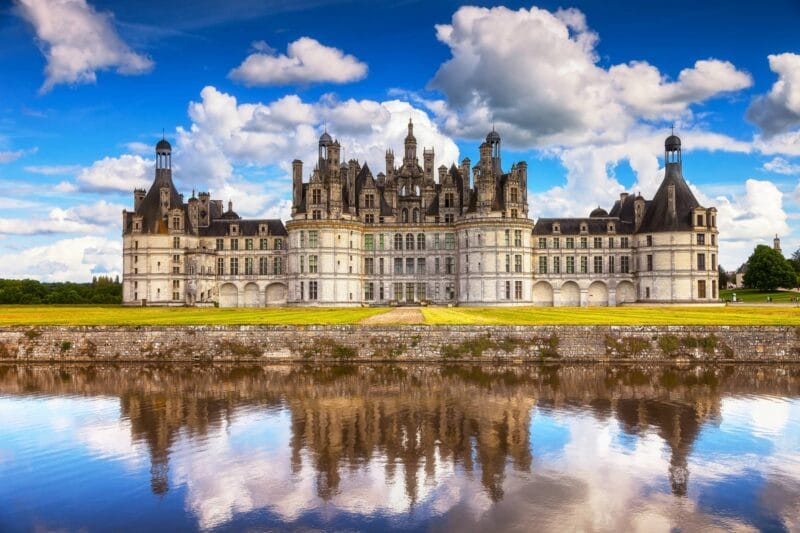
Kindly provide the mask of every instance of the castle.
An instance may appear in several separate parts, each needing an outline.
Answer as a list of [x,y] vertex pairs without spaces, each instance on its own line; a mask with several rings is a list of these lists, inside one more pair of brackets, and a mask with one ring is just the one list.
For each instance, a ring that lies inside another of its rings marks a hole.
[[155,179],[149,190],[135,189],[133,211],[123,211],[123,301],[129,305],[185,306],[217,304],[222,307],[288,305],[354,306],[358,305],[431,304],[573,306],[613,306],[631,302],[694,303],[715,301],[718,297],[717,276],[718,236],[716,208],[701,206],[682,176],[681,140],[673,134],[665,142],[665,176],[652,200],[624,192],[609,211],[597,208],[584,218],[541,218],[535,222],[528,216],[527,163],[518,161],[506,173],[501,162],[501,136],[493,129],[480,146],[480,159],[474,167],[466,157],[457,165],[434,167],[434,150],[423,149],[421,167],[411,120],[398,167],[393,150],[386,151],[385,170],[374,176],[366,162],[340,161],[341,145],[325,131],[318,141],[318,159],[306,183],[301,160],[292,161],[292,220],[244,219],[204,191],[185,201],[172,181],[171,146],[165,139],[156,144]]

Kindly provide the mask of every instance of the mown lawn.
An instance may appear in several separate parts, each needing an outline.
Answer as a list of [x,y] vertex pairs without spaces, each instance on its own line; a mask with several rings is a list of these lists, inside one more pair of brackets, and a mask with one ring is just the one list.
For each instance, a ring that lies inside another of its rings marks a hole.
[[354,324],[365,318],[386,312],[387,308],[236,308],[229,309],[209,308],[127,308],[118,306],[9,306],[1,305],[0,310],[0,326],[29,325],[243,325],[305,325],[328,324]]
[[726,307],[637,307],[583,308],[553,308],[531,307],[499,308],[460,307],[448,308],[426,308],[422,310],[426,323],[430,325],[800,325],[800,308]]
[[771,297],[773,302],[791,302],[791,298],[800,298],[800,292],[790,291],[763,292],[756,289],[735,289],[733,290],[724,290],[720,291],[720,297],[724,300],[732,300],[732,294],[736,293],[738,301],[757,303],[767,303],[767,297]]

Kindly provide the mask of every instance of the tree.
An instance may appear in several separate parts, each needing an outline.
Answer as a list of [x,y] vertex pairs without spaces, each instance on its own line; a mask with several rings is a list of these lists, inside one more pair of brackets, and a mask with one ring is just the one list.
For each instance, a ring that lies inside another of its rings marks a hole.
[[727,288],[729,279],[728,275],[726,271],[721,264],[718,267],[718,286],[721,290]]
[[789,261],[792,267],[797,274],[800,275],[800,248],[793,253],[791,257],[788,261]]
[[779,287],[789,288],[795,286],[797,280],[797,276],[790,264],[781,253],[766,245],[758,245],[747,261],[747,270],[744,276],[744,283],[746,288],[755,288],[762,291],[774,291]]

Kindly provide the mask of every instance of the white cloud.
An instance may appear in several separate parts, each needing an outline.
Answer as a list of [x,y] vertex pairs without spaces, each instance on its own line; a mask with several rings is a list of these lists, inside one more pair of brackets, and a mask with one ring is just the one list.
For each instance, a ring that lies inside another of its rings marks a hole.
[[114,68],[118,73],[126,75],[142,74],[152,69],[153,63],[149,58],[133,51],[118,35],[113,23],[113,14],[105,12],[98,12],[84,0],[16,0],[17,11],[34,29],[38,43],[47,61],[45,69],[46,78],[40,92],[47,92],[58,84],[95,83],[97,71]]
[[[106,157],[81,170],[77,177],[77,188],[82,191],[93,192],[132,192],[134,188],[146,187],[150,185],[152,177],[153,162],[136,155],[125,154],[118,157]],[[63,192],[68,192],[70,184],[62,185]]]
[[513,145],[542,147],[618,141],[640,119],[673,119],[689,116],[691,105],[722,94],[751,86],[752,80],[748,74],[738,70],[730,63],[713,59],[702,60],[680,72],[677,81],[670,81],[653,66],[641,61],[601,68],[595,46],[599,37],[588,28],[584,15],[575,9],[552,12],[534,7],[515,11],[502,7],[492,8],[462,7],[453,15],[451,24],[437,25],[437,38],[451,49],[452,57],[440,67],[429,86],[446,94],[447,103],[438,102],[440,118],[450,131],[472,138],[482,135],[493,119]]
[[16,160],[25,155],[25,150],[16,150],[14,151],[0,151],[0,164],[12,162]]
[[0,268],[0,278],[33,278],[45,281],[90,281],[93,275],[101,274],[118,275],[121,270],[121,240],[116,238],[112,239],[92,236],[85,236],[76,238],[63,239],[45,245],[27,248],[18,252],[5,253]]
[[248,86],[287,85],[297,83],[303,84],[324,82],[343,83],[355,81],[365,78],[367,71],[367,65],[356,58],[336,48],[326,46],[309,37],[302,37],[288,45],[286,55],[278,54],[262,41],[253,44],[256,51],[247,57],[240,66],[230,71],[229,77]]
[[27,217],[23,218],[0,218],[0,235],[40,235],[65,233],[86,234],[96,234],[107,233],[120,225],[123,206],[109,203],[101,199],[93,204],[85,205],[79,205],[65,209],[57,207],[51,209],[46,218]]
[[746,118],[761,128],[768,137],[785,132],[793,127],[800,126],[800,55],[791,53],[768,55],[770,69],[778,75],[778,79],[773,85],[769,93],[757,97],[748,109],[746,114]]
[[791,163],[785,159],[780,157],[776,157],[771,160],[763,164],[764,170],[775,173],[787,175],[800,174],[800,165]]
[[31,165],[24,167],[24,170],[29,173],[45,175],[50,176],[54,175],[77,174],[82,168],[78,165]]

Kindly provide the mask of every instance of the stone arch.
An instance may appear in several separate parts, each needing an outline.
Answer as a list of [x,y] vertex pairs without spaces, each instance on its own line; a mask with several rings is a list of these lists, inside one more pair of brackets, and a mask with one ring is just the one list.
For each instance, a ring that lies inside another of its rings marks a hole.
[[580,289],[577,283],[573,281],[568,281],[563,283],[560,289],[560,306],[568,306],[575,307],[580,306]]
[[284,284],[275,282],[268,285],[265,290],[265,301],[266,305],[282,305],[286,304],[287,298],[287,289]]
[[608,289],[605,283],[601,281],[594,281],[589,285],[587,293],[587,302],[588,306],[608,306]]
[[616,286],[616,301],[617,305],[625,303],[636,302],[636,292],[633,283],[626,280],[624,280],[619,282]]
[[219,287],[219,307],[238,307],[238,288],[233,283],[225,283]]
[[260,298],[259,299],[260,293],[259,288],[257,284],[253,282],[250,282],[245,285],[244,290],[244,307],[258,307]]
[[554,306],[554,295],[552,286],[547,281],[539,281],[533,285],[533,304],[537,306]]

